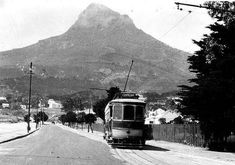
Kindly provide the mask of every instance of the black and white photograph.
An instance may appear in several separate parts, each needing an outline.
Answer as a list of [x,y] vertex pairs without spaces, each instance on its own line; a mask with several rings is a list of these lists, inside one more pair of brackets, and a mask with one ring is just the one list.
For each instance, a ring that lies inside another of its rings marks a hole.
[[235,165],[235,1],[184,0],[6,0],[0,0],[0,165]]

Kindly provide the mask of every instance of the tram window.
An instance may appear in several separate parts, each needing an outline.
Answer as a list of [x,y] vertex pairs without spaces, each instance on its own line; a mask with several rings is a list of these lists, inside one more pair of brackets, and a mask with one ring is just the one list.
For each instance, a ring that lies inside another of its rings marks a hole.
[[120,105],[114,105],[113,114],[113,118],[116,119],[121,120],[122,118],[122,106]]
[[124,120],[134,120],[134,106],[127,105],[125,106],[124,107]]
[[144,119],[143,118],[143,117],[144,111],[143,113],[144,109],[142,106],[136,106],[136,120]]

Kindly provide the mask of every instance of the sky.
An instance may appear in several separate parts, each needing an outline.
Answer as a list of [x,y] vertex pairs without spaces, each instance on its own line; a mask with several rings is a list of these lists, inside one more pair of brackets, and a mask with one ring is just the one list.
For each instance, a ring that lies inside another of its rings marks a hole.
[[[148,34],[172,47],[191,53],[199,49],[191,40],[200,40],[204,34],[209,33],[209,30],[205,27],[214,22],[205,9],[195,8],[185,6],[181,6],[182,10],[177,10],[177,7],[174,3],[175,1],[185,3],[198,4],[203,4],[204,0],[0,0],[0,51],[3,51],[27,46],[35,43],[41,40],[62,34],[68,30],[70,26],[72,26],[78,18],[78,15],[91,3],[97,3],[102,4],[121,14],[127,14],[133,21],[136,27],[142,30]],[[190,9],[192,12],[188,13]]]

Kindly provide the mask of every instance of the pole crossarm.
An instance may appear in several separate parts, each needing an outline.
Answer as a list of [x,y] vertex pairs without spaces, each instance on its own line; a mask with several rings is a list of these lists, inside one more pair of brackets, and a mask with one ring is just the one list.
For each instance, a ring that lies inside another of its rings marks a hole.
[[199,8],[203,8],[211,10],[215,10],[225,12],[229,12],[233,14],[235,14],[235,11],[234,11],[223,9],[211,7],[204,5],[200,5],[202,4],[198,5],[184,3],[176,2],[175,3],[177,6],[179,10],[180,8],[179,7],[180,5],[187,6],[195,7]]

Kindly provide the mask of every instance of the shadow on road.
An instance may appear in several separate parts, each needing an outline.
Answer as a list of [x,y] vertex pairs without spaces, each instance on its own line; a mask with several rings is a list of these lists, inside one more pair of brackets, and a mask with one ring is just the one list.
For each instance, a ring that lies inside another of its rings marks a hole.
[[162,151],[170,151],[170,150],[163,148],[149,145],[145,145],[142,150],[149,150]]

